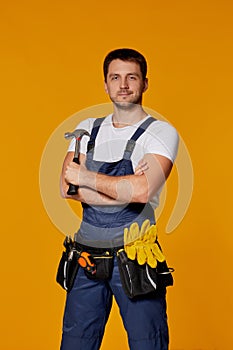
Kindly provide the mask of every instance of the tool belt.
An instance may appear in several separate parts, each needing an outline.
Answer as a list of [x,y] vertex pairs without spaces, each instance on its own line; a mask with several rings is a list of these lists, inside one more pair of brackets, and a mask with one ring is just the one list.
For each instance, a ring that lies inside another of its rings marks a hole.
[[125,293],[129,298],[133,298],[143,296],[154,295],[163,290],[168,286],[173,285],[173,278],[171,273],[175,270],[167,267],[166,261],[162,262],[158,262],[156,268],[152,268],[147,264],[139,265],[136,260],[132,260],[128,258],[123,248],[124,247],[112,248],[108,249],[104,248],[94,248],[82,245],[74,241],[70,237],[66,237],[64,243],[65,251],[63,251],[59,264],[57,272],[56,281],[60,284],[62,288],[69,292],[72,288],[79,268],[82,267],[87,277],[92,280],[106,280],[111,278],[113,269],[113,260],[114,256],[117,256],[117,261],[121,282]]

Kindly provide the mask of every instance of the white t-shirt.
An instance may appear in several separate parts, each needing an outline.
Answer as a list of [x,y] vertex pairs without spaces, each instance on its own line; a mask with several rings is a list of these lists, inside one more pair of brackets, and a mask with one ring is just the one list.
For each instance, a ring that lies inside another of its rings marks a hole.
[[[176,129],[167,122],[157,120],[152,123],[138,139],[132,154],[131,159],[134,169],[145,154],[157,154],[166,157],[174,162],[177,154],[179,138]],[[94,155],[93,159],[97,161],[111,162],[115,162],[122,159],[127,142],[138,128],[146,119],[150,117],[149,115],[141,121],[133,125],[122,127],[124,128],[114,128],[112,121],[112,114],[109,114],[104,120],[100,128],[96,138],[95,145]],[[80,123],[77,127],[77,129],[86,129],[90,134],[96,118],[88,118]],[[86,154],[89,137],[85,135],[82,138],[80,148],[80,153]],[[159,195],[162,189],[161,189],[151,201],[151,205],[155,208],[159,205]],[[73,138],[67,151],[75,151],[75,140]]]

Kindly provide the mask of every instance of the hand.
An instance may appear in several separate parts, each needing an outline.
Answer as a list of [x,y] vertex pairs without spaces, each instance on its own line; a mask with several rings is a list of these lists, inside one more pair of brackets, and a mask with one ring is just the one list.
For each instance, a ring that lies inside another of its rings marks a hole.
[[131,224],[130,228],[124,228],[124,248],[127,255],[129,259],[134,260],[136,259],[139,264],[142,265],[146,263],[154,269],[157,265],[157,261],[162,262],[166,260],[159,246],[156,242],[157,236],[157,229],[156,225],[150,225],[150,222],[147,218],[142,224],[141,229],[139,229],[139,225],[136,222]]
[[138,175],[143,175],[145,171],[149,169],[149,167],[147,161],[146,161],[143,159],[141,159],[138,164],[136,168],[135,169],[135,173],[133,174]]
[[79,182],[80,174],[80,170],[81,166],[78,164],[74,162],[70,162],[67,166],[65,171],[64,173],[64,177],[67,183],[68,184],[72,184],[78,186],[80,185],[80,180]]

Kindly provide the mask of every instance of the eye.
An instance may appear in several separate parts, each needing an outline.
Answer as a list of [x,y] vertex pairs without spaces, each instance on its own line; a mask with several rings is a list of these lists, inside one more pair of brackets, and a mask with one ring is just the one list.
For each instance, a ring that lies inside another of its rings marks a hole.
[[129,78],[131,80],[136,80],[136,76],[132,75],[130,75]]
[[111,80],[117,80],[119,78],[117,77],[119,76],[115,75],[111,77]]

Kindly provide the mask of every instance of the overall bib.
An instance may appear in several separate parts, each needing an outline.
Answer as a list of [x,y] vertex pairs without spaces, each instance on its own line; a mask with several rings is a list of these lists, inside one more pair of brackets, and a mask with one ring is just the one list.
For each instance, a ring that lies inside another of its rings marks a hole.
[[[117,262],[115,256],[113,270],[111,278],[104,280],[91,280],[87,278],[82,268],[79,269],[73,288],[67,295],[63,327],[61,350],[99,350],[105,327],[111,309],[113,294],[119,307],[124,326],[127,332],[129,345],[131,350],[168,350],[168,332],[166,310],[165,289],[158,291],[157,297],[141,297],[135,300],[128,299],[122,288]],[[140,226],[145,219],[149,219],[151,224],[155,224],[154,211],[150,204],[132,203],[127,205],[111,206],[93,206],[83,203],[83,220],[75,240],[79,243],[87,246],[101,248],[111,248],[123,246],[123,237],[124,227],[129,227],[132,222],[137,222]],[[93,160],[96,137],[104,118],[99,118],[95,120],[90,139],[86,159],[86,166],[89,170],[114,176],[129,175],[134,173],[131,158],[137,140],[145,130],[155,119],[151,117],[143,122],[127,143],[124,153],[123,159],[116,162],[108,163]],[[119,350],[126,350],[121,347],[119,343]]]
[[[124,245],[123,238],[124,227],[129,227],[132,222],[137,222],[140,226],[145,219],[150,219],[151,224],[155,224],[154,211],[150,204],[135,203],[131,203],[127,205],[109,206],[90,206],[87,204],[83,203],[83,219],[78,233],[75,238],[77,242],[94,247],[108,248]],[[131,157],[137,140],[151,123],[156,121],[154,118],[150,117],[137,129],[131,138],[127,143],[122,160],[114,162],[103,162],[93,160],[95,145],[95,140],[102,122],[103,122],[104,118],[99,118],[95,120],[89,142],[86,158],[86,166],[88,170],[114,176],[119,176],[130,175],[134,173]]]

